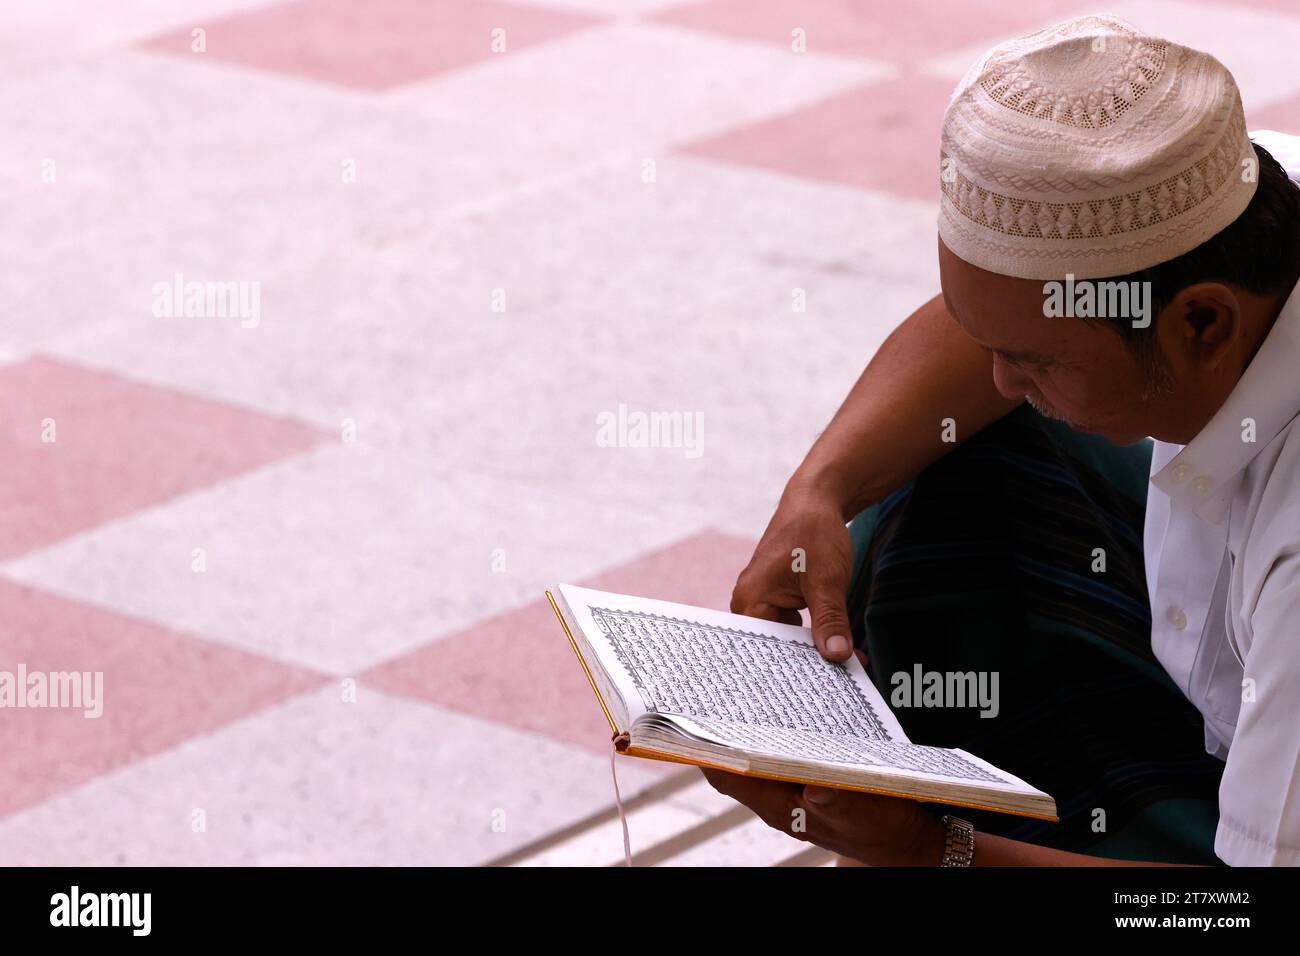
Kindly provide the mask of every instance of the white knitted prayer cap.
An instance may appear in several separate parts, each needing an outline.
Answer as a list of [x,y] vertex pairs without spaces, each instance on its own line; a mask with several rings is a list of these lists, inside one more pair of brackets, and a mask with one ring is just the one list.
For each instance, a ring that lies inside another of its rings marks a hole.
[[1253,172],[1255,155],[1247,134],[1239,92],[1229,71],[1211,55],[1143,34],[1125,22],[1103,15],[1080,17],[997,46],[980,58],[956,87],[945,113],[941,141],[939,233],[953,254],[987,271],[1024,278],[1051,279],[1070,273],[1081,279],[1120,275],[1176,258],[1225,228],[1246,208],[1256,187],[1256,175],[1245,175],[1247,159]]

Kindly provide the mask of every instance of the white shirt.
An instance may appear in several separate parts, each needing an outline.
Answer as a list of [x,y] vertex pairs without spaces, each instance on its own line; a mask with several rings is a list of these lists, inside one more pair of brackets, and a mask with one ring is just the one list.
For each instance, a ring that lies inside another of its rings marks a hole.
[[[1226,761],[1219,793],[1220,820],[1215,839],[1215,855],[1230,865],[1300,865],[1300,417],[1300,288],[1296,287],[1240,381],[1214,417],[1186,447],[1155,441],[1146,514],[1145,559],[1153,622],[1153,650],[1161,663],[1204,717],[1206,750]],[[1300,183],[1300,138],[1266,131],[1250,134]]]

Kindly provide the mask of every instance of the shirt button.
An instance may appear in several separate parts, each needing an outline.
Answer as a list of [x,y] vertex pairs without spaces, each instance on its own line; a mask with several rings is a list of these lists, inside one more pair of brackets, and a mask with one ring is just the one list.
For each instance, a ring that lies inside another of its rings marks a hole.
[[1186,615],[1182,609],[1174,607],[1169,609],[1167,613],[1167,617],[1170,623],[1178,630],[1184,630],[1188,623]]
[[1177,483],[1181,483],[1189,477],[1191,469],[1186,463],[1181,463],[1174,466],[1170,472],[1170,477],[1173,482]]
[[1195,494],[1200,495],[1204,495],[1209,492],[1212,486],[1212,481],[1204,476],[1200,476],[1193,480],[1190,487]]

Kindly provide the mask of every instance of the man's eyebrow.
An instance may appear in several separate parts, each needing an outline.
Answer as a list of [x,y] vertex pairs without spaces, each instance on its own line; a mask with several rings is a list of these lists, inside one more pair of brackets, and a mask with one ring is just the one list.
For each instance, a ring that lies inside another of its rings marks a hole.
[[948,294],[944,293],[944,311],[948,312],[948,316],[964,332],[983,350],[1001,356],[1009,362],[1036,365],[1049,365],[1060,364],[1060,360],[1048,355],[1041,355],[1037,352],[1021,352],[1008,349],[999,349],[986,345],[970,334],[962,324],[957,322],[957,317],[948,305]]
[[985,346],[986,350],[1013,362],[1037,364],[1046,364],[1056,361],[1052,357],[1030,352],[1021,352]]

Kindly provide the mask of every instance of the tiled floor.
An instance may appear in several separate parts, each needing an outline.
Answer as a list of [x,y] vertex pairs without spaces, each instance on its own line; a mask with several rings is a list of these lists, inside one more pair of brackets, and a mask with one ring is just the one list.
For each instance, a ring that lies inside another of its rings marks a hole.
[[[856,0],[131,0],[99,6],[53,0],[0,14],[1,250],[0,395],[0,669],[103,673],[102,716],[57,709],[0,710],[0,863],[610,864],[623,853],[611,802],[607,730],[541,593],[567,580],[721,607],[787,476],[890,327],[937,289],[932,169],[941,112],[955,79],[992,42],[1093,7],[1070,0],[953,0],[907,7]],[[1111,6],[1139,26],[1209,49],[1237,73],[1252,127],[1300,130],[1300,11],[1291,0],[1147,0]],[[638,863],[825,863],[740,814],[671,765],[619,760]],[[619,407],[700,413],[703,453],[598,446],[595,416]],[[255,284],[257,315],[158,313],[156,285],[181,282]]]

